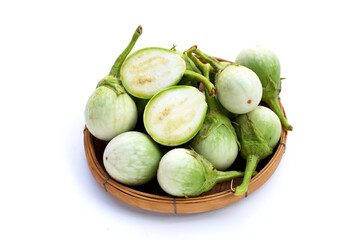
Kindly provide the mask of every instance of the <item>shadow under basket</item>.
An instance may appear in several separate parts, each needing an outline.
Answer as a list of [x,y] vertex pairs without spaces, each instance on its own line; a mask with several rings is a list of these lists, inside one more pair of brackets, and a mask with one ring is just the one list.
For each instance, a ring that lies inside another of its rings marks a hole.
[[[255,191],[267,181],[272,175],[279,164],[285,150],[287,135],[287,131],[283,129],[281,135],[279,143],[274,149],[273,154],[267,158],[260,161],[257,168],[258,174],[251,179],[247,193],[240,196],[234,196],[235,187],[241,184],[242,178],[238,178],[228,181],[216,184],[211,190],[197,197],[183,198],[173,197],[165,193],[160,187],[156,178],[150,182],[141,186],[131,187],[122,184],[112,179],[107,173],[103,164],[103,152],[108,142],[102,141],[94,137],[85,126],[84,133],[84,145],[89,168],[95,179],[104,189],[104,193],[106,192],[112,195],[122,201],[133,206],[151,211],[167,213],[197,213],[209,211],[227,206],[244,198]],[[233,170],[244,171],[245,167],[245,160],[238,158],[228,170]],[[285,115],[284,109],[279,100],[280,106]]]

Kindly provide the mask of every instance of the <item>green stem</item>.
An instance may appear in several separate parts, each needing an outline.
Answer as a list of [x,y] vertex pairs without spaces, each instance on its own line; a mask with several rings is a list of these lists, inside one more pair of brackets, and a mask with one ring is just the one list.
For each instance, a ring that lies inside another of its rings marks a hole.
[[[209,110],[209,112],[214,112],[221,113],[221,109],[217,101],[215,96],[210,96],[208,91],[206,89],[205,94],[206,100],[208,104]],[[210,81],[209,75],[210,73],[210,66],[207,62],[207,64],[202,64],[201,62],[201,68],[205,77]]]
[[211,65],[207,63],[208,64],[203,64],[202,67],[203,65],[202,70],[203,74],[210,82],[210,73]]
[[221,109],[217,101],[215,96],[210,96],[208,92],[209,91],[205,91],[206,103],[207,101],[209,112],[214,112],[221,113]]
[[208,79],[202,75],[193,71],[187,70],[184,73],[183,77],[185,77],[190,80],[199,82],[203,83],[207,91],[209,92],[210,96],[212,96],[216,94],[215,86],[208,80],[210,79]]
[[[210,83],[210,75],[211,67],[209,63],[205,64],[201,62],[198,58],[193,55],[192,52],[198,47],[194,46],[188,50],[187,49],[186,54],[190,60],[191,61],[200,69],[205,78],[207,78],[209,81]],[[206,100],[208,104],[209,108],[209,112],[220,112],[221,110],[216,100],[215,96],[210,96],[206,88],[205,92]]]
[[291,131],[292,131],[293,127],[288,123],[281,109],[277,98],[270,98],[268,99],[263,99],[269,106],[273,111],[279,118],[282,124],[286,130]]
[[187,56],[186,52],[179,53],[176,49],[176,47],[174,44],[173,46],[170,50],[174,51],[176,53],[181,56],[184,60],[186,65],[186,69],[189,70],[193,70],[194,72],[201,73],[199,69],[196,67],[195,63],[194,63],[190,60],[189,59],[188,54]]
[[217,171],[216,183],[218,183],[230,180],[234,178],[244,177],[244,172],[236,171]]
[[185,61],[187,67],[185,68],[188,70],[193,70],[193,71],[198,73],[201,74],[201,72],[195,64],[189,57],[185,52],[183,56],[183,57]]
[[142,28],[140,24],[134,33],[130,42],[123,52],[120,55],[117,59],[112,67],[110,72],[109,75],[114,77],[119,78],[120,74],[120,70],[122,65],[126,58],[129,54],[134,46],[137,40],[140,36],[142,33]]
[[192,61],[192,63],[196,65],[197,68],[201,70],[202,74],[207,78],[210,79],[210,75],[209,77],[210,71],[214,71],[210,64],[209,63],[205,64],[200,61],[199,58],[195,57],[192,53],[197,49],[197,46],[195,45],[193,46],[185,52],[187,57]]
[[[209,108],[209,112],[214,112],[221,113],[221,109],[217,101],[215,96],[210,96],[208,91],[205,91],[205,94],[206,100],[208,104]],[[207,63],[208,64],[203,64],[201,63],[203,67],[202,68],[203,73],[206,78],[210,81],[210,70],[211,66]]]
[[215,70],[217,72],[223,68],[223,66],[219,61],[212,57],[204,53],[197,48],[193,51],[193,52],[199,56],[206,62],[210,64]]
[[[216,183],[218,183],[230,180],[236,178],[244,177],[244,172],[236,171],[215,171],[217,172]],[[259,173],[256,171],[254,171],[252,175],[254,178],[254,176]]]
[[239,196],[247,192],[250,181],[255,170],[257,166],[259,161],[259,157],[255,155],[250,155],[249,157],[248,155],[246,166],[243,180],[241,184],[236,188],[235,195]]

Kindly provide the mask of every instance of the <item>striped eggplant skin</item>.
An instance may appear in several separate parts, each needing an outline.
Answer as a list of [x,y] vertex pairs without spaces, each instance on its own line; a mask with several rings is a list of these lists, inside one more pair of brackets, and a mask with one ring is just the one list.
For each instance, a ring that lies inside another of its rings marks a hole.
[[160,160],[163,154],[158,144],[153,141],[147,134],[140,132],[130,131],[121,134],[112,139],[105,148],[103,156],[103,161],[105,169],[112,178],[121,183],[132,186],[141,185],[151,181],[156,175],[156,174]]
[[131,97],[126,93],[118,94],[110,88],[106,86],[99,86],[92,94],[88,100],[85,109],[85,119],[86,125],[92,135],[101,140],[108,141],[121,133],[128,131],[133,130],[137,121],[137,108],[135,103]]
[[257,75],[251,70],[243,66],[235,65],[228,65],[217,74],[215,84],[217,91],[217,97],[222,106],[226,108],[229,111],[236,114],[244,114],[253,110],[258,106],[261,100],[262,94],[262,86],[260,81]]
[[179,148],[167,152],[161,160],[158,171],[157,176],[158,181],[162,189],[170,195],[179,197],[200,195],[199,191],[204,184],[206,177],[201,164],[191,153],[190,150]]
[[178,197],[189,197],[198,196],[212,189],[217,183],[227,181],[236,178],[244,176],[244,172],[234,171],[220,171],[215,169],[214,165],[205,158],[193,150],[182,148],[176,148],[169,151],[161,158],[157,174],[157,179],[160,186],[164,191],[170,195]]
[[247,114],[247,118],[253,123],[262,134],[271,148],[274,148],[277,144],[280,138],[282,129],[280,120],[279,119],[275,113],[269,108],[264,106],[258,106],[255,110]]
[[250,69],[256,73],[260,80],[262,84],[263,88],[263,99],[273,98],[277,98],[281,90],[280,70],[280,63],[278,57],[270,50],[262,46],[254,46],[242,50],[237,56],[235,62]]
[[239,151],[240,145],[237,139],[234,127],[232,125],[230,120],[224,115],[216,111],[212,111],[207,114],[204,122],[199,132],[196,136],[191,142],[191,146],[195,151],[203,156],[213,164],[217,170],[225,170],[233,164],[237,157]]

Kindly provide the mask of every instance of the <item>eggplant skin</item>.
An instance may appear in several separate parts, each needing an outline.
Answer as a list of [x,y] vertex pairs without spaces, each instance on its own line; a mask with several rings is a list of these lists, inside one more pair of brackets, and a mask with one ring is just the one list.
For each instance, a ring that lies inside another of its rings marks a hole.
[[236,159],[238,154],[240,145],[237,139],[234,127],[232,126],[231,121],[224,115],[219,113],[213,112],[208,113],[202,126],[199,132],[195,138],[191,141],[191,145],[196,152],[203,156],[214,165],[217,170],[225,170],[231,166]]
[[137,108],[135,102],[126,92],[118,95],[111,89],[105,86],[101,86],[96,89],[90,97],[85,108],[85,119],[86,125],[92,135],[101,140],[108,141],[121,133],[128,131],[133,130],[137,121]]
[[130,131],[121,134],[111,140],[106,147],[103,156],[103,161],[105,169],[113,179],[124,184],[133,186],[145,184],[154,178],[156,174],[160,160],[163,154],[158,144],[157,144],[145,133],[134,131]]
[[250,69],[256,73],[260,80],[263,88],[263,100],[270,98],[276,98],[279,96],[281,89],[281,84],[280,73],[281,69],[279,60],[277,56],[270,50],[264,47],[260,46],[255,46],[243,50],[239,53],[237,57],[235,62]]
[[250,156],[257,156],[261,160],[268,156],[272,153],[274,148],[279,141],[281,134],[282,129],[280,120],[274,112],[270,109],[266,107],[262,106],[258,106],[255,110],[247,114],[241,115],[236,119],[234,124],[237,135],[242,147],[240,154],[242,158],[246,159]]
[[232,113],[239,114],[244,114],[253,110],[258,106],[261,100],[262,96],[262,86],[260,81],[257,75],[250,69],[243,66],[229,65],[222,70],[217,76],[215,85],[217,90],[217,96],[219,101],[223,107],[227,110]]
[[157,174],[157,179],[162,189],[169,194],[173,196],[181,197],[192,196],[196,196],[200,194],[199,191],[203,186],[206,178],[203,168],[200,162],[191,154],[189,150],[180,148],[175,148],[164,155],[160,161],[160,162]]

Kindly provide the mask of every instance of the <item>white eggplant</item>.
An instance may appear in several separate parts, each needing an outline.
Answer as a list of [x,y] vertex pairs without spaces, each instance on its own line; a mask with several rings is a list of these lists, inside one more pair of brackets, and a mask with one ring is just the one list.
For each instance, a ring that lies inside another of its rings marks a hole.
[[120,134],[111,140],[106,147],[103,156],[103,161],[105,169],[112,178],[121,183],[128,185],[139,185],[147,183],[155,177],[161,157],[163,155],[158,145],[147,135],[143,133],[134,131],[131,131]]
[[216,170],[214,166],[206,159],[194,151],[182,148],[177,148],[170,151],[163,156],[160,162],[157,174],[157,179],[161,188],[167,193],[173,196],[182,197],[186,197],[197,196],[211,189],[216,183],[226,181],[235,178],[244,176],[244,172],[230,171],[225,172]]
[[85,120],[87,127],[93,136],[104,141],[109,141],[120,133],[134,129],[137,122],[137,108],[135,103],[129,95],[124,92],[118,94],[110,88],[105,86],[100,86],[93,92],[88,101],[85,108]]
[[217,89],[217,96],[221,104],[229,111],[236,114],[243,114],[251,111],[255,109],[259,104],[261,100],[262,94],[262,86],[260,81],[256,74],[251,70],[245,67],[236,65],[227,65],[222,71],[218,73],[215,85]]
[[193,52],[200,56],[205,61],[211,65],[216,73],[215,81],[215,85],[217,92],[217,97],[222,106],[232,113],[239,114],[243,114],[251,111],[255,109],[261,101],[262,93],[262,86],[260,80],[256,74],[251,70],[238,64],[225,64],[221,63],[214,58],[209,56],[198,49],[194,47]]
[[135,102],[132,99],[126,92],[122,86],[120,79],[120,69],[124,61],[132,49],[140,35],[142,34],[142,29],[140,25],[134,33],[131,41],[115,62],[111,69],[110,73],[98,83],[97,87],[90,97],[86,105],[84,114],[85,116],[85,122],[87,127],[92,135],[101,140],[108,141],[123,132],[131,130],[135,127],[137,120],[137,110]]
[[238,116],[234,124],[235,128],[239,140],[242,147],[240,153],[241,157],[246,160],[246,166],[244,178],[240,186],[239,185],[236,189],[235,195],[241,195],[246,193],[253,173],[256,169],[259,162],[271,154],[272,154],[274,148],[279,141],[282,129],[280,120],[276,114],[270,109],[259,105],[256,109],[249,113]]

